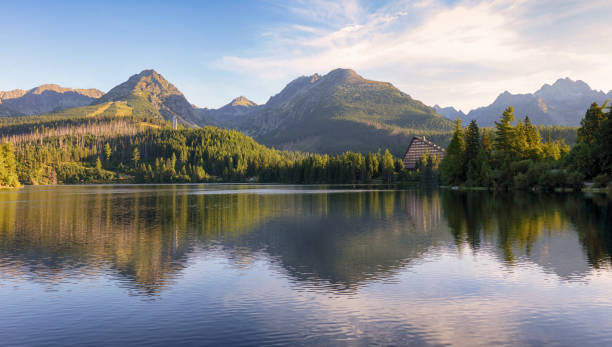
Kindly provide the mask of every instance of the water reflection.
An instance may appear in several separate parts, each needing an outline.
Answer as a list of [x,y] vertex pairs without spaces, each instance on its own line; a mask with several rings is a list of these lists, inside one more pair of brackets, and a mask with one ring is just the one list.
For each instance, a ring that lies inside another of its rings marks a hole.
[[[110,274],[137,294],[156,295],[172,284],[175,278],[189,263],[190,257],[219,252],[239,267],[247,267],[257,258],[263,256],[276,265],[296,283],[342,292],[350,292],[373,281],[384,280],[428,257],[451,250],[461,254],[466,248],[475,254],[483,252],[499,258],[509,268],[527,260],[566,280],[585,277],[591,269],[610,266],[612,218],[610,201],[605,196],[512,194],[494,195],[487,192],[420,191],[339,191],[332,189],[272,186],[179,186],[71,187],[42,187],[0,192],[0,280],[19,278],[52,286],[72,278],[85,278],[97,273]],[[238,189],[244,194],[232,194]]]
[[546,267],[550,267],[560,276],[564,277],[586,273],[590,267],[597,268],[610,265],[610,256],[612,249],[612,205],[605,195],[584,196],[580,194],[574,195],[567,194],[543,195],[524,193],[491,194],[487,192],[447,192],[443,192],[443,209],[453,236],[458,247],[466,242],[476,253],[483,243],[496,246],[504,261],[511,265],[524,256]]

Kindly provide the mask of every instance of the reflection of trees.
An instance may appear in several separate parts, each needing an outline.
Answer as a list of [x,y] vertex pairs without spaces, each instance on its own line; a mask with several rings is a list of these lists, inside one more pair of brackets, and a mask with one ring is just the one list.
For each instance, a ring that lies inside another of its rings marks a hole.
[[578,198],[568,199],[564,202],[564,211],[577,231],[589,262],[593,267],[598,267],[606,263],[612,263],[611,259],[612,251],[612,202],[610,198],[605,195],[596,195],[582,199]]
[[[440,244],[448,235],[439,220],[440,213],[439,194],[422,195],[417,192],[375,192],[316,195],[302,197],[304,203],[316,207],[311,210],[285,216],[255,228],[251,233],[226,245],[232,248],[248,247],[254,251],[263,250],[279,263],[294,279],[316,285],[324,282],[336,288],[353,288],[366,281],[387,277],[427,253],[432,247]],[[323,197],[328,208],[324,214],[319,214],[316,200]]]
[[[369,280],[387,277],[453,237],[458,248],[466,244],[477,253],[485,244],[495,244],[505,260],[512,263],[520,252],[558,268],[565,266],[543,252],[540,241],[575,229],[591,266],[599,266],[609,260],[612,249],[610,201],[600,196],[586,199],[580,195],[492,194],[488,192],[453,192],[379,191],[303,194],[204,194],[191,186],[127,187],[84,187],[26,188],[20,191],[0,191],[0,251],[3,255],[2,273],[26,274],[29,278],[55,280],[65,276],[86,275],[92,271],[111,271],[119,280],[145,294],[154,294],[163,289],[184,266],[189,255],[201,247],[216,246],[238,266],[245,266],[258,254],[264,254],[281,266],[294,280],[317,284],[321,281],[339,288],[353,288]],[[562,246],[575,251],[576,239],[567,239]],[[440,222],[443,215],[447,223]]]
[[189,254],[199,245],[206,246],[211,240],[239,265],[252,259],[254,252],[264,251],[279,262],[297,280],[314,279],[327,281],[341,287],[349,287],[368,278],[383,276],[403,266],[406,262],[419,257],[446,232],[438,232],[440,219],[440,201],[438,193],[421,195],[414,192],[377,191],[321,194],[277,194],[267,195],[245,194],[199,194],[191,188],[183,186],[168,186],[161,188],[66,187],[25,189],[18,193],[0,195],[2,219],[0,223],[0,248],[11,257],[12,267],[5,270],[26,272],[36,278],[53,280],[78,273],[78,269],[112,271],[124,282],[144,293],[153,294],[163,288],[184,265]]
[[586,198],[582,195],[554,194],[543,195],[526,193],[507,193],[494,195],[488,192],[471,191],[467,192],[455,191],[445,191],[442,195],[442,203],[446,219],[458,246],[466,241],[475,252],[480,246],[483,237],[495,241],[502,252],[504,259],[511,263],[515,260],[517,250],[523,251],[529,256],[535,243],[542,237],[557,232],[565,232],[574,228],[577,232],[591,264],[596,264],[605,259],[609,259],[612,248],[611,236],[612,226],[609,200],[600,196],[594,199]]
[[246,194],[228,195],[191,195],[176,188],[142,191],[138,188],[118,193],[109,187],[93,188],[71,187],[26,189],[18,193],[0,195],[1,208],[0,237],[0,246],[4,253],[10,256],[14,271],[24,271],[35,274],[38,279],[51,279],[77,273],[79,268],[86,266],[100,267],[107,263],[118,274],[136,284],[144,292],[153,293],[165,286],[175,273],[182,268],[187,256],[199,238],[208,238],[223,232],[234,234],[242,231],[266,218],[282,202]]

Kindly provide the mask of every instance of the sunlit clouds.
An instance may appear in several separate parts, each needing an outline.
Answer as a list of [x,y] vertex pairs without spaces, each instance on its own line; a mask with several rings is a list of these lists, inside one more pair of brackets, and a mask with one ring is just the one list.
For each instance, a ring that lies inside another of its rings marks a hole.
[[270,26],[262,37],[262,48],[243,55],[226,55],[213,62],[216,66],[262,80],[263,84],[278,90],[287,82],[298,75],[327,72],[336,67],[352,68],[367,78],[388,81],[415,97],[429,104],[453,105],[467,111],[472,108],[488,104],[501,92],[508,90],[514,93],[533,92],[545,83],[551,83],[561,76],[584,80],[594,88],[609,90],[612,73],[612,29],[603,13],[612,9],[612,4],[605,1],[580,2],[564,1],[462,1],[449,4],[441,1],[396,1],[374,9],[356,1],[333,2],[315,1],[298,3],[289,7],[282,5],[283,9],[298,16],[300,22],[290,26]]

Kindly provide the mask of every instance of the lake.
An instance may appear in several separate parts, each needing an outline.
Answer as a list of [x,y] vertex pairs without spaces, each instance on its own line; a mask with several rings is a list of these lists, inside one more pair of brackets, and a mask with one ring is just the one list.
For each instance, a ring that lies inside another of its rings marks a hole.
[[407,190],[394,190],[365,186],[212,185],[141,185],[28,187],[13,191],[0,191],[0,345],[63,345],[86,346],[131,345],[464,345],[612,345],[612,202],[604,195],[507,193]]

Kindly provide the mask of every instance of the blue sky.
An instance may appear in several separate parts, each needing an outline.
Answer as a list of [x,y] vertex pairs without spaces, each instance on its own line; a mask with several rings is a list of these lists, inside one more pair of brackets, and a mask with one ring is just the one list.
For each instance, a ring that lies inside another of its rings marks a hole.
[[353,68],[366,78],[388,81],[414,97],[429,104],[452,105],[467,111],[473,107],[489,104],[501,91],[532,92],[542,85],[563,77],[583,80],[596,89],[612,90],[612,1],[523,0],[464,1],[340,0],[253,1],[23,1],[3,2],[0,14],[0,39],[2,43],[0,90],[26,89],[45,83],[54,83],[73,88],[93,87],[105,91],[143,69],[154,68],[180,89],[192,103],[202,107],[219,107],[238,95],[244,95],[258,103],[264,102],[296,76],[325,72],[337,67]]

